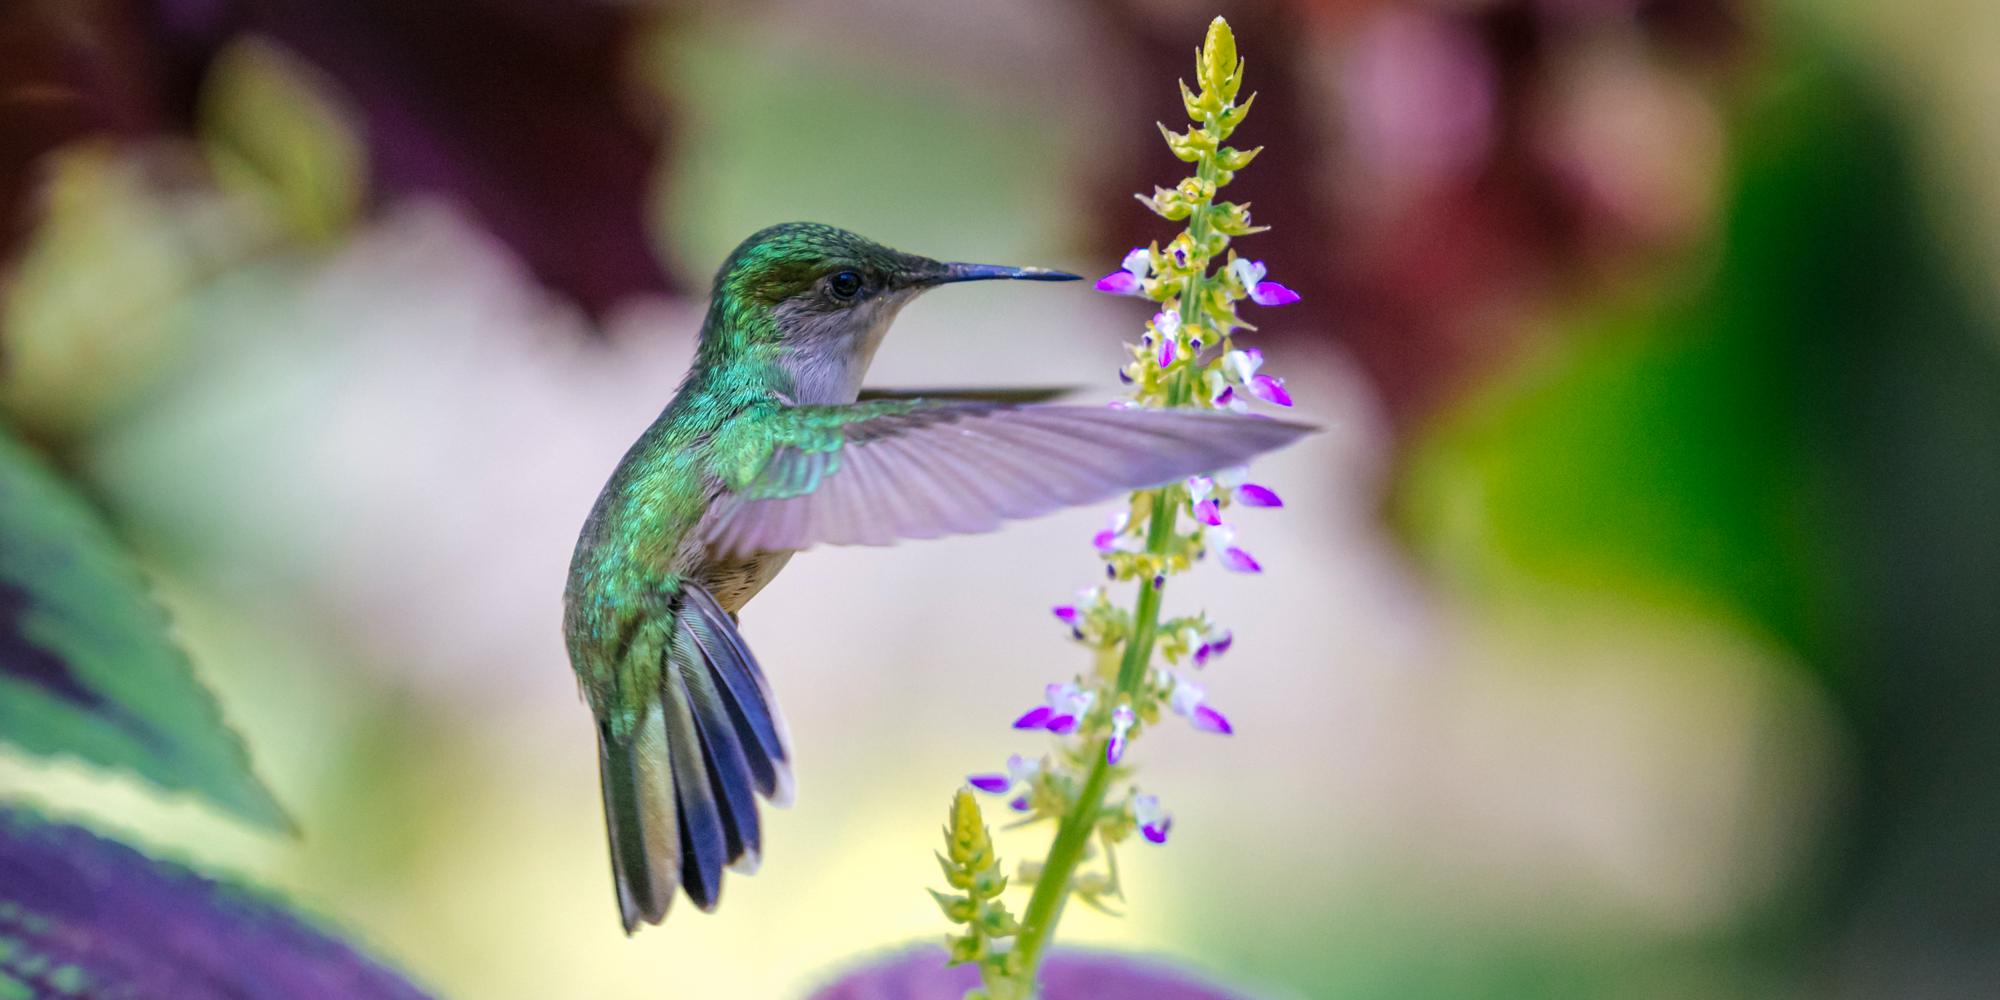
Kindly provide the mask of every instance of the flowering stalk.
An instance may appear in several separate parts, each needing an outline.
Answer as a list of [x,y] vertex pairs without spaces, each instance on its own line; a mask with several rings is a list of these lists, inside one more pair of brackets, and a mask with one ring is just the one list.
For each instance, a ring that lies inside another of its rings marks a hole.
[[[1239,546],[1223,515],[1233,507],[1280,507],[1279,495],[1233,469],[1135,493],[1094,541],[1111,581],[1140,581],[1138,597],[1129,611],[1115,605],[1101,586],[1053,611],[1077,641],[1096,651],[1096,667],[1071,681],[1046,686],[1044,701],[1018,716],[1014,728],[1044,731],[1057,737],[1055,752],[1036,761],[1013,756],[1006,772],[970,776],[971,786],[1009,799],[1024,824],[1054,819],[1058,830],[1042,863],[1023,866],[1022,879],[1035,887],[1002,967],[1012,989],[1029,994],[1062,910],[1072,895],[1097,908],[1123,896],[1114,851],[1135,832],[1149,843],[1164,844],[1173,822],[1156,797],[1129,787],[1108,803],[1112,787],[1133,775],[1128,753],[1134,740],[1169,713],[1183,716],[1197,731],[1228,736],[1234,728],[1180,668],[1202,669],[1230,647],[1234,636],[1202,614],[1160,620],[1165,581],[1213,551],[1225,570],[1260,573],[1262,564]],[[1233,343],[1237,331],[1253,329],[1236,315],[1241,299],[1270,307],[1297,301],[1296,292],[1266,278],[1264,264],[1235,256],[1229,241],[1264,229],[1251,224],[1248,207],[1214,198],[1258,152],[1224,144],[1246,116],[1254,96],[1236,104],[1244,67],[1227,22],[1216,17],[1197,56],[1198,93],[1181,84],[1183,103],[1194,126],[1179,133],[1160,126],[1172,154],[1194,166],[1194,175],[1139,199],[1158,215],[1186,225],[1165,247],[1136,248],[1096,285],[1099,291],[1148,299],[1157,307],[1119,376],[1134,392],[1121,406],[1246,409],[1250,400],[1288,407],[1292,401],[1282,380],[1261,371],[1262,353]],[[1101,847],[1105,870],[1079,875],[1081,863]]]

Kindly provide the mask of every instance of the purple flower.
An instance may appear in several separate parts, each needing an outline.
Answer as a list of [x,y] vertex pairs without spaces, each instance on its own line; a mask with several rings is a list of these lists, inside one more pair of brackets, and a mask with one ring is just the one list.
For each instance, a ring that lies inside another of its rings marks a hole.
[[1022,714],[1013,724],[1013,728],[1020,729],[1031,729],[1044,728],[1049,719],[1054,715],[1054,710],[1044,705],[1033,708]]
[[1046,704],[1030,709],[1015,720],[1013,727],[1017,729],[1043,729],[1060,736],[1075,731],[1080,717],[1087,713],[1094,702],[1095,693],[1082,690],[1073,683],[1047,685],[1045,689]]
[[1130,519],[1130,509],[1122,509],[1113,513],[1107,523],[1107,528],[1096,533],[1093,537],[1093,546],[1104,554],[1126,548],[1133,542],[1122,535]]
[[1226,717],[1217,710],[1206,704],[1206,691],[1191,681],[1177,678],[1170,700],[1171,710],[1188,719],[1197,730],[1224,735],[1233,734],[1233,728]]
[[1258,373],[1252,377],[1248,385],[1249,390],[1252,394],[1265,401],[1279,406],[1288,407],[1293,406],[1293,401],[1286,389],[1282,379]]
[[1143,294],[1143,282],[1138,277],[1122,270],[1109,273],[1096,282],[1095,289],[1108,294],[1124,296],[1135,296]]
[[1219,633],[1212,632],[1202,639],[1196,647],[1192,658],[1195,666],[1199,668],[1205,666],[1209,659],[1225,653],[1233,642],[1233,634],[1226,630]]
[[1241,573],[1261,573],[1261,566],[1255,558],[1239,547],[1227,546],[1223,550],[1219,558],[1220,563],[1228,570]]
[[1139,296],[1144,294],[1144,280],[1149,276],[1151,269],[1150,253],[1145,248],[1133,248],[1121,262],[1121,270],[1109,273],[1096,283],[1096,290],[1110,294]]
[[1079,619],[1079,610],[1073,605],[1060,605],[1052,608],[1053,615],[1066,624],[1074,627]]
[[1230,263],[1229,271],[1252,301],[1265,306],[1274,306],[1292,303],[1300,300],[1300,295],[1279,283],[1262,280],[1267,272],[1263,262],[1238,258]]
[[1010,808],[1014,811],[1019,812],[1027,812],[1030,808],[1030,800],[1028,796],[1024,794],[1014,798],[1009,803]]
[[1119,763],[1125,751],[1128,733],[1136,721],[1133,710],[1128,705],[1119,705],[1112,713],[1112,732],[1106,747],[1106,759],[1108,764],[1115,765]]
[[1268,488],[1254,483],[1245,483],[1236,487],[1234,493],[1235,499],[1249,507],[1278,508],[1283,506],[1282,501],[1276,493]]
[[1164,844],[1172,825],[1172,817],[1163,811],[1156,795],[1142,794],[1134,797],[1132,801],[1133,816],[1146,840],[1155,844]]
[[977,774],[968,776],[967,782],[973,787],[983,792],[996,795],[1006,793],[1012,786],[1012,782],[1006,774]]
[[1251,300],[1263,306],[1275,306],[1293,303],[1300,300],[1299,294],[1278,282],[1259,282],[1249,293]]
[[1198,501],[1193,506],[1193,515],[1197,521],[1210,526],[1220,526],[1222,522],[1218,502],[1211,498]]

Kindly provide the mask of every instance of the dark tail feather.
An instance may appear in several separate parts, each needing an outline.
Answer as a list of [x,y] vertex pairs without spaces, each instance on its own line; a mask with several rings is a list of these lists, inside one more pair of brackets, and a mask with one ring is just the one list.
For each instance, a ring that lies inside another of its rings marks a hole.
[[659,923],[668,911],[676,887],[679,849],[678,824],[674,814],[672,784],[666,761],[664,719],[656,705],[633,731],[620,737],[600,723],[599,738],[601,779],[609,841],[622,923],[628,935],[642,922]]
[[606,814],[621,912],[628,934],[641,922],[659,923],[678,885],[705,912],[717,904],[725,864],[745,872],[755,869],[761,854],[761,830],[755,798],[758,791],[782,805],[788,802],[791,786],[783,724],[775,712],[762,674],[729,617],[701,586],[685,582],[664,650],[659,697],[641,726],[623,740],[602,726],[600,743]]
[[757,790],[778,805],[789,805],[793,790],[788,761],[788,737],[759,665],[744,643],[731,618],[723,611],[712,595],[698,585],[687,584],[677,622],[677,632],[694,640],[710,670],[724,710],[731,721]]

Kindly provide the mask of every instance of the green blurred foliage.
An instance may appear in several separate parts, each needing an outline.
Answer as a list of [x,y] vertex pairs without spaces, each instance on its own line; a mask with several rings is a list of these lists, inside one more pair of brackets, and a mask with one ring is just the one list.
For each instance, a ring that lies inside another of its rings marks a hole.
[[102,766],[126,769],[168,788],[200,795],[245,819],[281,830],[291,825],[282,808],[252,771],[245,747],[223,721],[215,701],[193,675],[186,657],[170,639],[165,615],[148,597],[143,580],[94,510],[28,449],[0,432],[0,655],[0,739],[42,755],[73,755]]

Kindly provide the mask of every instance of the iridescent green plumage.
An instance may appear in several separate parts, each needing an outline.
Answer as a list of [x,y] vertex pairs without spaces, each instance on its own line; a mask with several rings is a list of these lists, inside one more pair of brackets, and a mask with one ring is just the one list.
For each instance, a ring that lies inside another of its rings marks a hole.
[[1062,281],[1074,276],[1034,269],[944,263],[890,249],[834,227],[792,223],[761,231],[737,249],[719,271],[694,365],[665,411],[629,450],[598,498],[579,539],[565,596],[565,627],[570,659],[597,721],[605,802],[619,903],[627,931],[662,918],[678,885],[705,910],[716,902],[723,865],[755,866],[762,837],[752,792],[783,802],[789,793],[788,748],[764,675],[735,629],[735,614],[799,550],[818,544],[873,544],[971,531],[1242,462],[1303,434],[1299,425],[1223,413],[1031,405],[1045,393],[952,392],[939,399],[901,397],[859,402],[862,375],[898,309],[928,287],[987,277]]

